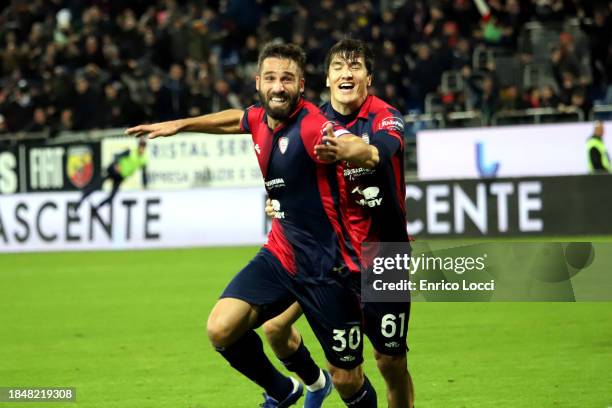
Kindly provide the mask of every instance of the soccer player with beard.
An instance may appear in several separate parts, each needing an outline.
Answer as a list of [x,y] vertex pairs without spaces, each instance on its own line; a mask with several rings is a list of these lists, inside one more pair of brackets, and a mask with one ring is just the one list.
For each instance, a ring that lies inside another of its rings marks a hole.
[[[344,174],[350,197],[350,221],[353,230],[357,231],[359,242],[408,242],[405,203],[403,120],[400,112],[373,95],[368,95],[368,88],[371,84],[374,58],[371,49],[362,41],[348,39],[335,43],[326,56],[327,85],[330,89],[331,101],[321,108],[328,118],[345,127],[353,134],[362,136],[378,151],[379,163],[373,168],[365,168],[344,163]],[[407,368],[407,330],[410,311],[410,301],[402,303],[384,303],[370,302],[362,304],[365,324],[364,332],[373,344],[377,365],[386,382],[388,406],[392,408],[412,408],[414,395],[412,381]],[[299,305],[293,305],[287,311],[263,325],[263,330],[276,355],[282,361],[290,361],[296,372],[308,386],[313,372],[321,372],[305,351],[299,333],[292,325],[301,315]],[[325,144],[316,147],[319,156],[330,162],[342,157],[344,146],[338,144],[342,139],[324,137]],[[330,384],[314,390],[309,386],[305,407],[319,407],[329,392]],[[268,204],[266,211],[273,216],[275,210]]]
[[[210,314],[207,327],[210,340],[218,352],[235,368],[266,391],[263,407],[285,407],[294,404],[303,393],[301,384],[277,371],[265,355],[261,340],[253,329],[282,312],[295,302],[299,304],[325,352],[333,382],[346,405],[352,407],[376,407],[376,393],[361,368],[362,358],[361,312],[358,299],[351,289],[351,283],[360,270],[359,246],[345,226],[349,224],[346,209],[345,183],[341,167],[316,155],[315,146],[322,144],[322,136],[333,137],[342,136],[342,157],[362,167],[373,168],[378,161],[377,151],[349,132],[330,123],[318,108],[300,97],[304,87],[303,71],[305,60],[304,52],[296,45],[271,45],[265,46],[260,55],[256,85],[262,106],[255,105],[245,111],[231,110],[199,117],[136,127],[127,130],[128,134],[147,134],[151,137],[168,136],[181,131],[196,131],[222,133],[251,133],[269,197],[274,203],[276,211],[267,243],[245,268],[238,273],[226,288]],[[308,354],[299,357],[312,361]],[[317,379],[321,371],[315,366]]]

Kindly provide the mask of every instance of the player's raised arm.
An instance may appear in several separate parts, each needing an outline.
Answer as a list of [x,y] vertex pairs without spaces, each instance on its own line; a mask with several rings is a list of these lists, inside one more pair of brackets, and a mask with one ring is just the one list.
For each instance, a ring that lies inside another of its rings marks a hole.
[[327,124],[326,129],[327,135],[322,138],[323,144],[315,146],[315,153],[320,160],[326,162],[331,163],[337,161],[345,161],[355,166],[370,169],[375,167],[379,162],[379,153],[377,148],[364,142],[362,139],[352,134],[344,134],[340,137],[334,137],[332,124]]
[[219,112],[208,114],[196,117],[156,123],[139,125],[125,130],[126,134],[135,136],[146,135],[151,139],[158,137],[165,137],[174,135],[180,132],[199,132],[217,134],[228,134],[245,133],[240,125],[245,111],[238,109],[230,109]]

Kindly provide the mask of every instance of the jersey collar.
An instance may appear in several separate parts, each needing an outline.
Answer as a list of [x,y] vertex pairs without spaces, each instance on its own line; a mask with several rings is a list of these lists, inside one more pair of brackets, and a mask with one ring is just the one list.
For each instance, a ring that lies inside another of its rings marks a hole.
[[357,116],[359,118],[368,119],[369,117],[370,108],[372,101],[374,97],[372,95],[368,95],[366,99],[359,109],[359,112]]
[[[357,116],[350,122],[343,126],[348,127],[353,125],[358,119],[362,119],[369,120],[369,115],[370,107],[372,103],[374,97],[372,95],[368,95],[363,103],[360,107]],[[330,102],[328,102],[326,111],[330,114],[335,116],[333,107],[330,100]]]

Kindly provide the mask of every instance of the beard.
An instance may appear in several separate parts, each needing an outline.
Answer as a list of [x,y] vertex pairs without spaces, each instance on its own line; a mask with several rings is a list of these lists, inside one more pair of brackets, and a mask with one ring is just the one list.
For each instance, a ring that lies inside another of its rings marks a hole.
[[[268,116],[275,120],[282,121],[288,119],[295,109],[297,105],[300,96],[299,91],[293,95],[286,92],[277,93],[273,94],[269,94],[269,96],[264,95],[260,90],[259,95],[261,101]],[[285,99],[287,103],[281,107],[270,107],[271,99],[275,97],[279,97]]]

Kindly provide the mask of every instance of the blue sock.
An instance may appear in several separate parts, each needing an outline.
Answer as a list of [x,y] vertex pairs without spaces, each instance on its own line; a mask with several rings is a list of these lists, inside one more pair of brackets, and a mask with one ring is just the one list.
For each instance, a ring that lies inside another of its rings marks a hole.
[[372,386],[367,376],[364,376],[364,383],[360,390],[350,397],[346,399],[342,398],[346,406],[352,408],[377,408],[377,395],[375,390]]
[[294,353],[286,358],[279,359],[288,370],[297,374],[303,381],[307,385],[313,385],[318,379],[321,371],[312,358],[308,350],[305,346],[303,340],[301,340],[299,347]]
[[260,338],[254,330],[249,330],[237,341],[228,347],[216,349],[229,362],[232,367],[263,388],[268,395],[279,401],[283,401],[293,390],[293,384],[291,380],[276,369],[264,353],[263,344]]

